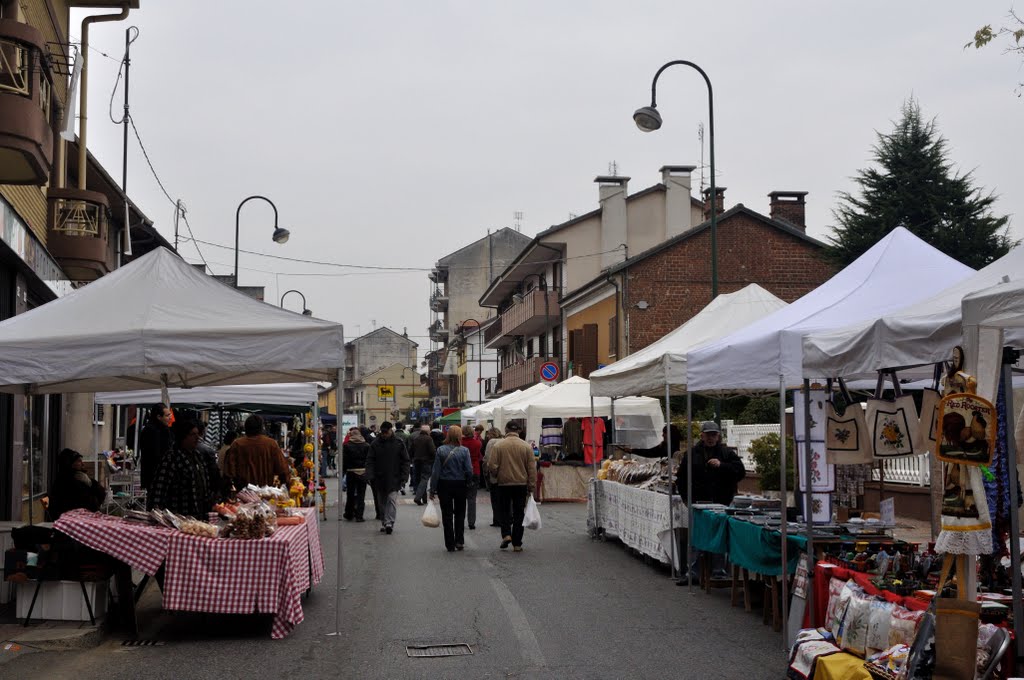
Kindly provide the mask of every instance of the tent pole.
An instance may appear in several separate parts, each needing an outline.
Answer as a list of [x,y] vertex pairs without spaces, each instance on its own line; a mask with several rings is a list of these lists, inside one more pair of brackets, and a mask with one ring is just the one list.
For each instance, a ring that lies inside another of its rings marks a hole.
[[816,621],[814,615],[814,588],[813,584],[814,566],[813,523],[813,484],[811,474],[811,448],[810,433],[811,429],[810,416],[810,379],[804,379],[803,384],[804,428],[804,457],[802,462],[805,484],[805,506],[804,510],[807,541],[807,560],[808,568],[806,592],[807,596],[807,609],[810,613],[810,622],[812,627],[816,626]]
[[[337,554],[337,571],[335,601],[335,631],[327,634],[329,636],[341,636],[341,602],[342,592],[347,588],[342,585],[343,573],[342,527],[343,517],[342,507],[343,493],[344,466],[343,458],[339,463],[338,490],[338,508],[336,526]],[[336,415],[339,426],[342,422],[345,371],[344,366],[344,340],[342,341],[343,365],[338,369],[336,393]]]
[[690,454],[692,450],[692,394],[687,390],[687,452],[686,456],[687,462],[687,478],[686,499],[688,520],[687,537],[687,559],[685,567],[687,576],[689,593],[693,594],[693,583],[691,566],[693,562],[692,551],[692,533],[693,521],[692,498],[692,458]]
[[1012,366],[1020,354],[1009,348],[1003,348],[1002,387],[1004,394],[1007,424],[1006,428],[1007,464],[1007,482],[1010,494],[1010,555],[1013,602],[1014,631],[1016,639],[1016,653],[1018,658],[1024,656],[1024,607],[1022,603],[1021,563],[1020,554],[1019,491],[1017,481],[1017,457],[1015,437],[1015,418],[1013,398]]
[[[594,399],[591,394],[590,401],[590,410],[591,414],[590,419],[592,445],[592,461],[594,478],[594,517],[595,521],[594,532],[594,537],[598,537],[601,533],[601,529],[599,520],[598,501],[598,465],[596,453],[597,451],[596,432]],[[584,453],[586,448],[584,444]]]
[[[313,403],[313,426],[314,448],[314,508],[315,510],[320,487],[320,479],[319,475],[320,469],[320,459],[321,455],[320,446],[320,423],[319,404],[318,401]],[[323,500],[324,506],[324,516],[326,519],[326,495]]]
[[788,574],[788,522],[787,511],[788,507],[787,496],[787,468],[786,405],[784,377],[780,373],[779,381],[780,450],[781,454],[780,469],[780,504],[781,514],[780,521],[782,574],[781,578],[782,592],[782,626],[784,649],[789,649],[788,630],[789,589]]
[[669,476],[668,503],[668,512],[670,535],[670,563],[671,577],[676,580],[678,573],[675,565],[677,557],[677,552],[674,529],[672,484],[673,476],[673,462],[671,442],[671,418],[670,395],[670,386],[666,380],[665,389],[665,445]]
[[26,395],[27,405],[26,412],[28,420],[29,483],[28,494],[28,513],[30,526],[34,524],[34,482],[35,470],[34,461],[35,457],[34,453],[34,428],[33,397],[26,388]]
[[92,406],[92,415],[93,424],[92,431],[92,452],[95,456],[94,461],[94,480],[99,481],[99,471],[98,431],[98,427],[96,419],[96,400],[95,393],[93,393]]

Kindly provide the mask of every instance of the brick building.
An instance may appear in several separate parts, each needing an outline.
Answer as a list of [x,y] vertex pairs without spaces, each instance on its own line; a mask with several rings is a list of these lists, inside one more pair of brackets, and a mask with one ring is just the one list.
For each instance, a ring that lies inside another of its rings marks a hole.
[[[696,315],[711,299],[710,223],[707,219],[693,228],[613,266],[560,301],[564,309],[570,307],[583,322],[578,342],[569,344],[575,374],[583,375],[651,344]],[[806,192],[776,192],[770,193],[769,216],[739,204],[717,216],[718,256],[718,292],[731,293],[755,282],[789,303],[828,280],[835,271],[822,257],[823,243],[806,234],[805,209]],[[719,209],[723,206],[725,188],[718,188]],[[710,206],[706,190],[703,215],[707,218]],[[613,297],[617,302],[610,307],[606,301]]]

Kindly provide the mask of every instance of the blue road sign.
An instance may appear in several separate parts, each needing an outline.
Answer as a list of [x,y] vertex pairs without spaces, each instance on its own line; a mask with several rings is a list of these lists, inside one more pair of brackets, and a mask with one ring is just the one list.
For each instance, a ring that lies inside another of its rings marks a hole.
[[559,373],[559,368],[557,364],[553,362],[546,362],[540,366],[540,374],[542,379],[549,382],[557,380]]

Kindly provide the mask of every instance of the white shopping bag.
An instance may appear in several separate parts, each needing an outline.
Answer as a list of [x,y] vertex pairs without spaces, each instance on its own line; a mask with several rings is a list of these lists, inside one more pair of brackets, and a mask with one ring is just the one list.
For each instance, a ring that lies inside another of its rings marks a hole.
[[533,494],[529,495],[524,518],[523,527],[530,529],[537,530],[541,529],[542,523],[541,517],[538,506],[534,499]]
[[436,528],[441,525],[441,516],[437,504],[432,501],[428,501],[421,520],[423,525],[427,527]]

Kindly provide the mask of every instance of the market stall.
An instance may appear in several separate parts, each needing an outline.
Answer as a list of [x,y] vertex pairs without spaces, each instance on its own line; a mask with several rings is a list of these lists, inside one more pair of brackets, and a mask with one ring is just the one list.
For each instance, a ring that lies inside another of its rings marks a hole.
[[[598,509],[597,517],[589,516],[588,521],[602,527],[605,536],[620,540],[624,545],[664,564],[674,563],[675,570],[682,569],[679,553],[674,546],[679,544],[681,530],[687,528],[687,514],[683,499],[675,494],[672,499],[672,517],[663,494],[609,480],[596,480],[589,490],[591,504]],[[676,531],[676,539],[672,537],[672,531]]]
[[[934,295],[934,281],[942,281],[951,285],[970,276],[974,271],[942,253],[901,227],[897,227],[853,262],[822,285],[786,307],[768,315],[740,330],[697,349],[688,355],[688,388],[695,392],[722,395],[777,392],[783,405],[786,391],[803,384],[804,412],[808,410],[810,400],[809,377],[827,378],[832,376],[807,374],[803,365],[802,338],[812,332],[839,327],[885,314]],[[813,484],[807,483],[803,495],[804,516],[809,519],[804,529],[810,555],[814,554],[812,508],[814,499],[823,504],[831,501],[827,492],[812,500]],[[797,450],[804,480],[812,479],[811,460],[806,443]],[[806,417],[802,435],[805,442],[810,442],[810,419]],[[783,498],[786,492],[786,472],[784,463],[780,473]],[[784,513],[780,530],[788,535],[787,519]],[[788,593],[783,592],[783,607],[788,607]],[[823,458],[819,460],[822,466],[821,472],[826,472]],[[780,435],[781,442],[786,440],[784,430]],[[788,562],[788,555],[784,553],[782,562]]]
[[[551,389],[552,385],[548,383],[540,382],[522,391],[513,397],[506,399],[502,398],[499,403],[490,408],[488,416],[494,426],[503,431],[508,421],[521,416],[521,409]],[[520,413],[520,415],[510,415],[514,413]]]
[[[186,534],[174,528],[139,524],[120,518],[79,510],[66,513],[54,524],[55,528],[87,546],[110,555],[127,565],[153,577],[163,565],[163,608],[172,611],[196,611],[227,614],[274,614],[272,638],[285,638],[304,618],[301,603],[301,595],[323,578],[324,566],[315,509],[300,509],[297,515],[302,523],[279,527],[268,537],[253,540],[205,538]],[[134,599],[129,597],[129,606],[134,606]]]
[[[170,251],[160,248],[68,295],[0,323],[0,391],[29,395],[74,392],[114,391],[149,387],[160,389],[305,381],[340,381],[344,363],[344,337],[341,325],[297,314],[257,301],[196,270]],[[162,562],[167,553],[149,551],[145,541],[124,542],[119,560]],[[212,551],[219,539],[201,538]],[[133,595],[122,591],[120,602],[129,602]],[[266,576],[263,572],[251,576],[258,581]],[[339,536],[339,580],[341,543]]]
[[[688,321],[655,343],[613,364],[590,374],[591,397],[612,397],[614,407],[619,403],[613,398],[631,395],[664,396],[666,400],[665,422],[670,422],[669,395],[687,393],[687,353],[696,348],[745,326],[785,306],[784,302],[756,284],[751,284],[736,292],[720,295]],[[592,509],[596,522],[594,530],[598,535],[606,529],[600,521],[607,515],[600,505],[602,498],[599,493],[595,497]],[[671,516],[667,507],[664,511],[670,522],[670,529],[674,527],[675,503],[673,498]],[[670,482],[674,477],[675,472],[669,464],[665,476]],[[663,495],[660,500],[652,495],[649,502],[666,505]],[[687,542],[686,559],[690,564],[691,550]],[[676,531],[668,531],[670,542],[676,537]],[[675,452],[665,449],[666,461]],[[686,445],[687,451],[691,445],[688,431]],[[688,397],[687,420],[691,416]],[[674,554],[678,551],[670,544],[670,553]],[[613,508],[607,512],[613,514],[618,511]]]
[[515,398],[523,392],[517,389],[511,393],[475,406],[464,409],[460,412],[460,417],[462,426],[473,425],[477,423],[486,423],[491,417],[494,408],[505,402]]

